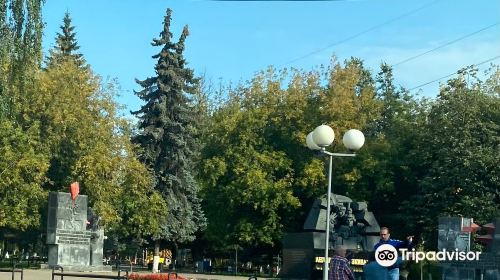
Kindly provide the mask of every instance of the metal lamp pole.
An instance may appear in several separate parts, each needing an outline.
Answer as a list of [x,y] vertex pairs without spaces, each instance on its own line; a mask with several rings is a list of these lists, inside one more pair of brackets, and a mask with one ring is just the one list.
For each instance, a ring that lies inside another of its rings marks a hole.
[[[323,273],[323,280],[328,280],[329,260],[328,256],[329,246],[330,219],[331,199],[331,194],[332,166],[333,156],[346,157],[355,157],[354,153],[346,154],[348,153],[331,153],[326,151],[326,147],[332,144],[335,136],[333,130],[328,126],[324,125],[320,125],[312,132],[307,135],[306,142],[308,147],[313,150],[317,150],[322,153],[329,156],[329,172],[328,179],[327,202],[326,222],[325,245],[325,255]],[[363,135],[359,130],[351,129],[344,134],[343,143],[348,149],[354,151],[359,150],[363,145],[365,140]]]
[[[332,165],[332,160],[333,156],[329,155],[329,173],[328,180],[327,201],[326,223],[326,230],[325,247],[325,251],[324,270],[323,268],[324,273],[323,278],[324,280],[328,280],[328,275],[329,263],[328,259],[329,243],[330,219],[331,197],[331,187]],[[322,152],[326,154],[326,151],[323,147]]]
[[332,170],[332,166],[333,156],[348,157],[354,157],[356,154],[333,153],[328,152],[325,148],[321,148],[321,152],[329,156],[329,171],[328,180],[327,201],[326,224],[326,228],[325,251],[325,256],[324,267],[323,272],[324,270],[323,279],[328,280],[329,260],[328,262],[329,248],[329,243],[330,221],[331,199],[331,188]]

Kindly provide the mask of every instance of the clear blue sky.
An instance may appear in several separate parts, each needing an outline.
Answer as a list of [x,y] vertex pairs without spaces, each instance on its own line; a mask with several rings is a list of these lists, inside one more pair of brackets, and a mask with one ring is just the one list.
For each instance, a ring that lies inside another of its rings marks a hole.
[[[44,45],[45,52],[54,45],[54,39],[66,11],[70,11],[81,52],[94,71],[104,77],[117,78],[122,88],[118,102],[127,106],[129,111],[137,109],[143,104],[132,92],[140,89],[134,82],[135,78],[143,79],[154,74],[153,68],[156,61],[150,57],[160,51],[149,43],[160,34],[166,9],[170,7],[173,11],[172,32],[177,39],[184,25],[189,24],[190,34],[187,40],[185,55],[191,68],[198,74],[204,73],[216,82],[221,79],[225,82],[245,81],[253,77],[254,73],[269,66],[302,68],[308,70],[321,64],[328,64],[333,53],[341,60],[354,56],[363,59],[366,65],[375,72],[382,61],[395,64],[500,22],[500,0],[434,0],[421,1],[399,0],[293,1],[231,1],[177,0],[47,0],[43,10],[45,24]],[[500,54],[500,24],[395,67],[394,74],[398,84],[411,88],[454,72],[465,66],[481,62]],[[439,82],[422,87],[423,94],[433,96],[437,93]],[[487,63],[479,68],[486,69]],[[494,63],[500,63],[499,58]]]

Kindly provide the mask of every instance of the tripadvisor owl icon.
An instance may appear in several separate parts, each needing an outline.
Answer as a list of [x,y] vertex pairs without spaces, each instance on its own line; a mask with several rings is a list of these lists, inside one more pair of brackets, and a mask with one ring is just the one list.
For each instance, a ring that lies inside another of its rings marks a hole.
[[378,264],[385,267],[389,267],[395,264],[398,258],[398,253],[395,247],[389,244],[383,244],[376,249],[375,254],[375,258]]

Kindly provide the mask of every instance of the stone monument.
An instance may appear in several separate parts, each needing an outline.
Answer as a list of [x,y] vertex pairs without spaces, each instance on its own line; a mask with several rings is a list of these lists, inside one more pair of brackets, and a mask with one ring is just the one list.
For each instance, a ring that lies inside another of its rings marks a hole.
[[438,250],[443,250],[452,251],[457,250],[466,252],[470,251],[470,236],[472,232],[475,232],[482,228],[486,234],[477,236],[476,239],[485,245],[485,249],[476,261],[443,261],[439,264],[442,270],[442,278],[448,280],[500,280],[500,217],[492,222],[481,227],[475,224],[471,218],[457,217],[439,217],[438,240]]
[[[342,245],[351,250],[358,250],[371,251],[380,238],[379,237],[380,228],[372,212],[368,211],[366,202],[353,202],[350,198],[340,195],[332,195],[330,219],[330,249],[338,245]],[[324,232],[326,229],[326,199],[317,200],[314,203],[304,224],[304,230],[309,231],[319,231]]]
[[[330,227],[329,249],[333,249],[337,245],[341,245],[345,246],[351,259],[351,266],[358,275],[362,271],[362,267],[367,261],[366,255],[368,251],[372,251],[374,246],[379,241],[379,236],[380,228],[372,212],[368,211],[366,202],[357,202],[353,201],[348,197],[334,194],[331,196]],[[326,195],[321,199],[317,199],[312,206],[303,227],[304,231],[296,233],[286,233],[283,242],[283,267],[280,274],[280,278],[291,279],[320,279],[322,274],[324,259],[326,231],[326,222],[327,200]]]
[[439,217],[438,224],[439,222],[438,231],[438,252],[444,249],[448,251],[454,251],[455,249],[466,252],[470,251],[470,243],[471,235],[470,231],[464,230],[472,225],[472,219],[460,217]]
[[111,271],[111,266],[103,266],[103,253],[104,231],[99,225],[99,219],[87,205],[88,200],[86,195],[78,195],[78,185],[72,183],[72,193],[54,192],[49,192],[48,207],[47,240],[48,248],[48,266],[53,267],[57,265],[62,266],[65,270],[76,271]]

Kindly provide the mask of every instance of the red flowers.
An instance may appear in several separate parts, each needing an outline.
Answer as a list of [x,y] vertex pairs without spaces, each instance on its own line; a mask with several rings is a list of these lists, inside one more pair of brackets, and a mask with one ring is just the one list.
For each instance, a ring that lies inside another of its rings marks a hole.
[[175,273],[170,273],[170,278],[168,273],[150,274],[141,274],[133,273],[129,275],[129,279],[134,280],[183,280],[187,280],[187,279],[181,276],[179,276]]

